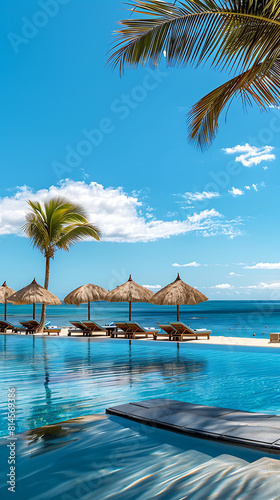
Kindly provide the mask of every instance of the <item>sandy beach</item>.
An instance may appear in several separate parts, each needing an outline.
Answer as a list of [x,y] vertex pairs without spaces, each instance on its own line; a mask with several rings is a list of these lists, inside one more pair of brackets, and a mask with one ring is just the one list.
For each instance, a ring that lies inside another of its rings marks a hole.
[[[216,345],[239,346],[262,347],[280,348],[280,343],[271,343],[269,339],[259,339],[253,338],[235,337],[213,336],[209,339],[193,340],[187,340],[178,343],[184,344],[190,342],[198,344]],[[53,334],[50,336],[45,333],[43,336],[46,337],[54,337],[59,338],[63,337],[74,338],[85,338],[89,339],[100,338],[110,338],[103,334],[97,335],[90,337],[84,337],[80,334],[72,334],[71,337],[68,337],[68,327],[63,327],[59,336]],[[161,338],[159,337],[157,341],[155,341],[151,338],[142,338],[136,339],[143,341],[164,342],[170,342],[165,338]],[[7,332],[6,335],[16,335],[10,332]],[[124,340],[121,338],[117,339],[114,341]],[[42,336],[42,334],[36,334],[36,336]],[[20,335],[24,335],[23,333]]]

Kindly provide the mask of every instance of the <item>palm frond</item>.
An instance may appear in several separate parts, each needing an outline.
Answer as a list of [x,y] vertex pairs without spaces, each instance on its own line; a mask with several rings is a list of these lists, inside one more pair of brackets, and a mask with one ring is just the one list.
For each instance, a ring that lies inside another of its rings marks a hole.
[[68,251],[70,246],[82,240],[86,237],[91,237],[99,241],[101,234],[97,227],[90,224],[74,224],[65,228],[64,233],[56,244],[57,248],[59,248]]
[[193,106],[189,115],[189,127],[190,131],[189,138],[193,140],[203,149],[211,145],[218,129],[218,120],[221,113],[227,105],[229,105],[233,98],[237,96],[241,97],[244,107],[255,102],[259,107],[263,108],[271,106],[279,106],[280,102],[280,58],[267,68],[264,76],[261,72],[262,64],[254,66],[249,70],[235,77],[211,92],[201,99]]
[[120,22],[121,28],[115,32],[115,42],[108,61],[114,68],[118,66],[121,73],[127,68],[150,64],[157,67],[165,52],[167,65],[185,66],[189,64],[199,64],[208,62],[213,68],[230,72],[231,80],[208,94],[193,107],[189,115],[190,131],[190,138],[203,148],[210,145],[218,129],[218,120],[221,113],[234,97],[240,96],[245,106],[254,102],[263,108],[279,104],[279,71],[280,49],[279,39],[280,29],[280,0],[183,0],[172,3],[159,0],[135,0],[129,5],[133,14],[138,13],[142,17],[126,19]]
[[[185,66],[189,64],[200,64],[210,59],[212,65],[232,70],[237,59],[241,68],[245,68],[255,62],[260,62],[262,50],[266,47],[266,57],[277,57],[279,50],[274,46],[278,39],[280,21],[269,17],[266,7],[266,2],[248,1],[243,2],[232,0],[226,1],[203,0],[186,0],[173,4],[156,0],[150,0],[144,1],[136,0],[130,6],[138,13],[145,17],[137,19],[130,18],[119,22],[123,27],[115,32],[114,46],[107,62],[114,68],[118,66],[122,73],[125,67],[130,68],[148,64],[156,67],[160,62],[165,51],[167,64]],[[240,52],[236,59],[236,44]],[[256,25],[259,29],[256,36]],[[246,36],[246,40],[242,40]]]
[[30,238],[32,242],[34,247],[37,247],[40,251],[44,251],[44,248],[50,244],[50,242],[47,224],[46,223],[44,210],[39,202],[29,200],[28,205],[32,208],[27,212],[25,217],[26,221],[22,228],[23,232]]
[[49,200],[45,203],[45,207],[46,219],[48,226],[50,235],[50,239],[54,241],[60,237],[62,225],[67,225],[71,224],[75,221],[81,223],[87,223],[86,213],[82,206],[77,204],[73,204],[69,202],[64,198],[60,197],[56,197]]
[[52,257],[57,248],[68,250],[68,247],[86,236],[90,236],[97,240],[100,240],[100,230],[88,222],[84,208],[77,204],[73,204],[64,198],[60,197],[55,197],[45,202],[43,206],[38,202],[29,200],[28,204],[31,208],[26,214],[26,222],[22,228],[26,235],[31,239],[33,246],[37,248],[45,255]]

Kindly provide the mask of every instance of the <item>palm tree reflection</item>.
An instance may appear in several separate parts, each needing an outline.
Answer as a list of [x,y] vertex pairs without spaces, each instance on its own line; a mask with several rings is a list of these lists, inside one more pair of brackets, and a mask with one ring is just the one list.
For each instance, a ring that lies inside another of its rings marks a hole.
[[43,357],[45,376],[45,380],[44,384],[46,397],[46,405],[51,405],[51,396],[52,392],[48,385],[50,380],[49,373],[48,361],[46,344],[46,340],[43,336],[42,340],[43,342]]

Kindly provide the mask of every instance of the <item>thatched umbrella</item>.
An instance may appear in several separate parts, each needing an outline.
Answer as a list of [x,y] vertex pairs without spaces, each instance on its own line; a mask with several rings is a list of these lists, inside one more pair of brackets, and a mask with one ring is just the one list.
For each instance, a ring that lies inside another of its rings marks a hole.
[[19,305],[33,304],[33,320],[35,320],[35,305],[36,303],[48,305],[60,305],[61,301],[53,294],[38,284],[37,283],[35,278],[31,284],[23,288],[9,297],[8,302],[10,302]]
[[8,297],[15,293],[15,291],[7,286],[6,282],[5,280],[3,284],[0,288],[0,303],[4,304],[4,318],[5,322],[7,318],[7,301]]
[[182,281],[178,273],[176,280],[163,288],[156,293],[153,297],[153,304],[162,305],[177,305],[177,321],[179,321],[179,305],[194,305],[208,300],[208,298],[203,294],[196,289],[188,285]]
[[136,302],[144,302],[151,303],[153,296],[153,292],[142,286],[138,284],[133,281],[130,274],[130,276],[127,282],[117,287],[111,291],[107,293],[105,300],[109,302],[129,302],[129,321],[131,321],[131,303]]
[[91,284],[87,284],[77,288],[66,296],[64,300],[64,304],[74,304],[78,306],[83,303],[88,303],[88,320],[90,320],[90,303],[105,300],[106,294],[107,296],[108,291],[96,285]]

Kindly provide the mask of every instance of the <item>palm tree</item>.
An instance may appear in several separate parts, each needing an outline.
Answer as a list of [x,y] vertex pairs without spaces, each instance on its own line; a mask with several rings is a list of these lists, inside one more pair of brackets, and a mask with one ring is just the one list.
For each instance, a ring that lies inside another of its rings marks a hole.
[[228,72],[230,79],[198,101],[191,109],[188,115],[189,129],[189,138],[203,149],[211,144],[218,130],[218,120],[222,111],[229,106],[233,98],[241,97],[244,107],[255,103],[261,108],[278,107],[280,103],[280,0],[182,0],[168,3],[160,0],[135,1],[130,5],[132,13],[142,14],[138,19],[130,18],[120,22],[122,27],[115,32],[115,43],[108,62],[114,67],[118,66],[122,74],[125,67],[131,68],[147,64],[157,66],[165,55],[168,64],[185,67],[189,64],[197,66],[207,62],[212,68]]
[[[34,247],[38,248],[43,254],[46,260],[45,265],[45,279],[44,286],[47,290],[49,285],[50,265],[50,259],[54,258],[55,253],[59,248],[68,252],[71,246],[86,237],[92,237],[99,241],[100,237],[100,232],[98,228],[88,222],[86,214],[83,208],[77,204],[74,204],[63,198],[59,197],[54,197],[47,201],[42,206],[39,202],[28,200],[29,209],[25,217],[26,222],[22,229],[32,241]],[[43,303],[40,325],[37,331],[43,331],[45,320],[46,307]]]

